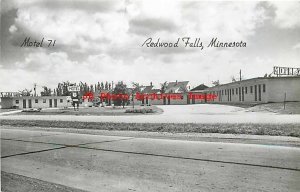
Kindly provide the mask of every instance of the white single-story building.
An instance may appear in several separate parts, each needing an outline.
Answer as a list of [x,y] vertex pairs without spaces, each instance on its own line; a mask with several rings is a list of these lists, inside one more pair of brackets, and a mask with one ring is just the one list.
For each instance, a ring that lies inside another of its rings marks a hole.
[[59,108],[70,107],[72,102],[68,102],[66,96],[21,96],[19,97],[1,97],[0,100],[0,108],[17,108],[21,109],[32,108]]
[[214,94],[217,96],[216,99],[208,101],[214,103],[261,103],[282,102],[286,101],[289,102],[296,101],[300,101],[300,76],[292,76],[288,77],[261,77],[239,81],[208,88],[200,92],[208,94]]

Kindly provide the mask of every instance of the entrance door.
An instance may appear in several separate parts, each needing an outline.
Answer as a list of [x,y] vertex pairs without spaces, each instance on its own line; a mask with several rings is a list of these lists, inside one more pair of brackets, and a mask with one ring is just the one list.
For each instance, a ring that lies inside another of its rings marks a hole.
[[227,100],[230,101],[230,90],[227,89],[227,98],[228,96]]
[[26,99],[23,99],[23,108],[26,108]]
[[32,108],[32,100],[30,99],[29,98],[28,103],[29,108]]
[[166,97],[164,95],[163,100],[163,104],[166,105]]
[[190,104],[190,95],[187,95],[187,104]]
[[244,87],[242,87],[242,101],[244,101]]
[[170,97],[168,97],[168,105],[170,105]]
[[54,107],[57,107],[57,99],[54,99]]
[[49,99],[49,107],[52,108],[52,99]]
[[192,95],[192,104],[195,104],[195,95]]
[[259,96],[258,94],[259,97],[259,101],[261,101],[261,85],[259,83],[258,92]]
[[257,85],[255,85],[254,88],[255,101],[257,101]]

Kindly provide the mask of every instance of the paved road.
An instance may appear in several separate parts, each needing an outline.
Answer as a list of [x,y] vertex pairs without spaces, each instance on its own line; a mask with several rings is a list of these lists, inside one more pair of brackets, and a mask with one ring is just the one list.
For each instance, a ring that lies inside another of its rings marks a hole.
[[[268,145],[195,141],[143,138],[134,137],[94,135],[37,130],[33,131],[15,128],[1,127],[1,163],[2,174],[5,178],[2,183],[4,189],[13,189],[18,183],[28,180],[36,185],[44,186],[54,189],[67,189],[75,191],[85,190],[90,191],[273,191],[300,191],[300,148],[294,147]],[[15,178],[14,182],[8,178]],[[51,186],[56,185],[60,187]]]
[[269,123],[279,124],[284,123],[300,123],[300,114],[279,114],[268,112],[250,112],[243,108],[223,105],[211,104],[198,104],[196,105],[168,105],[158,106],[164,110],[163,114],[145,115],[119,116],[84,116],[62,115],[12,115],[8,116],[0,115],[0,119],[10,119],[33,120],[56,120],[63,121],[98,122],[104,122],[147,123]]

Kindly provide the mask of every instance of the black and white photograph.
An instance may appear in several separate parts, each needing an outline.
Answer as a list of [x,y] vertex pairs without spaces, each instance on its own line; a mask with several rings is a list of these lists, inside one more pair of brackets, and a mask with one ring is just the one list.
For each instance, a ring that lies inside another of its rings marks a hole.
[[190,0],[0,0],[1,12],[0,45],[0,108],[1,152],[1,192],[11,192],[176,192],[300,192],[300,1],[212,1]]

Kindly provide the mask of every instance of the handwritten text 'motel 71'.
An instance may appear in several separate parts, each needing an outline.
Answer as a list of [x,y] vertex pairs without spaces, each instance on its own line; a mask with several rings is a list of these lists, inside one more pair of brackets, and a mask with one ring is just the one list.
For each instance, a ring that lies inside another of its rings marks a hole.
[[[21,43],[21,47],[43,47],[45,37],[44,39],[43,37],[41,41],[35,41],[37,40],[32,41],[31,42],[30,37],[26,37],[22,44]],[[47,39],[45,44],[46,44],[47,47],[54,46],[55,46],[56,40],[48,39]]]

